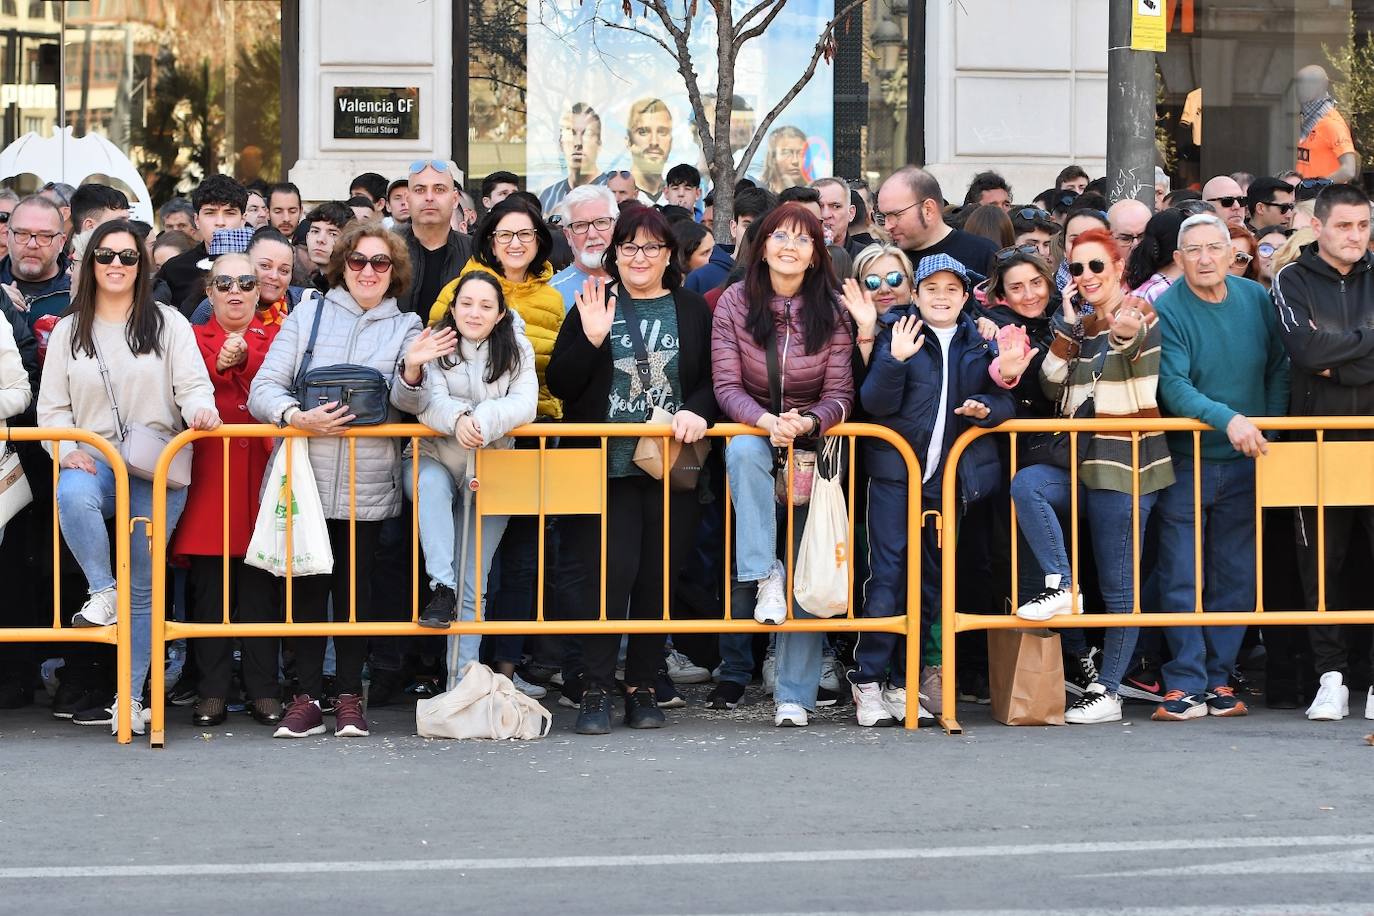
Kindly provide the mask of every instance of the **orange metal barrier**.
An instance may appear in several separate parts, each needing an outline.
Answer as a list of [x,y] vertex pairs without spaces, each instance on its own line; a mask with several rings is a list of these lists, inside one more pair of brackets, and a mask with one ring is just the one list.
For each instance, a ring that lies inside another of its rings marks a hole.
[[[848,441],[848,535],[851,548],[849,606],[844,617],[793,619],[790,599],[787,622],[775,627],[749,619],[731,620],[729,575],[733,545],[728,482],[725,490],[723,616],[709,619],[674,617],[669,606],[669,480],[663,480],[664,540],[664,613],[661,620],[608,618],[606,606],[606,525],[601,525],[599,609],[595,619],[548,619],[544,607],[544,521],[547,516],[606,515],[607,446],[610,439],[663,436],[665,452],[672,432],[668,425],[562,423],[529,425],[514,431],[513,436],[538,439],[538,449],[477,449],[476,519],[486,515],[533,516],[539,519],[536,607],[534,620],[485,620],[479,601],[476,620],[455,622],[446,630],[419,627],[421,581],[418,514],[411,511],[411,607],[408,621],[357,621],[356,586],[346,618],[330,622],[293,622],[290,561],[282,623],[230,623],[228,574],[228,456],[231,438],[299,438],[310,434],[268,425],[227,425],[213,431],[184,431],[162,453],[154,483],[154,528],[161,531],[166,519],[166,474],[174,454],[197,440],[220,440],[224,453],[224,589],[221,624],[185,623],[165,619],[166,538],[153,539],[153,613],[150,745],[160,748],[165,742],[165,677],[161,660],[168,640],[211,637],[400,636],[535,634],[647,634],[870,631],[903,634],[907,639],[908,684],[916,685],[919,668],[919,562],[912,562],[907,583],[908,615],[876,618],[855,615],[852,551],[854,542],[855,440],[861,437],[879,439],[894,447],[905,460],[911,480],[921,480],[918,460],[903,437],[888,428],[865,424],[841,424],[829,432]],[[350,489],[353,485],[357,438],[403,438],[415,448],[419,439],[438,435],[418,423],[348,429]],[[919,551],[921,522],[920,487],[909,490],[907,535],[911,551]],[[759,430],[735,424],[719,424],[706,433],[711,438],[766,434]],[[794,511],[787,509],[787,596],[792,597]],[[599,440],[595,448],[549,448],[549,438]],[[481,524],[476,524],[476,592],[482,593]],[[917,727],[917,691],[908,691],[906,726]],[[355,568],[355,518],[351,509],[349,570]],[[412,465],[412,480],[419,503],[419,475],[417,461]],[[287,557],[291,557],[291,516],[286,519]]]
[[55,448],[52,452],[51,522],[53,533],[51,557],[53,579],[52,602],[52,625],[48,627],[0,627],[0,643],[88,642],[116,646],[116,682],[119,686],[117,704],[117,741],[123,745],[131,742],[131,710],[128,686],[131,674],[130,611],[130,540],[135,522],[150,523],[147,519],[130,519],[129,474],[120,455],[105,439],[91,432],[75,428],[51,428],[11,427],[0,432],[0,439],[11,442],[73,442],[87,445],[98,451],[114,472],[115,486],[114,538],[117,618],[115,626],[77,627],[65,625],[62,619],[60,530],[56,492],[61,460]]
[[[1325,508],[1374,505],[1374,441],[1327,440],[1326,433],[1374,430],[1374,418],[1348,417],[1250,418],[1260,430],[1313,434],[1313,440],[1269,443],[1268,454],[1256,459],[1255,485],[1256,608],[1252,611],[1203,612],[1203,575],[1196,574],[1194,608],[1141,613],[1139,475],[1133,478],[1133,613],[1085,613],[1057,616],[1046,621],[1031,621],[1009,614],[959,612],[956,591],[956,537],[945,538],[942,556],[942,635],[943,689],[941,722],[948,734],[962,733],[956,714],[956,666],[955,639],[958,633],[997,629],[1201,626],[1347,624],[1374,623],[1374,609],[1328,612],[1326,604]],[[1315,507],[1317,512],[1318,598],[1317,609],[1266,609],[1263,604],[1264,508]],[[1077,454],[1077,436],[1099,432],[1131,434],[1134,463],[1138,466],[1140,434],[1157,431],[1192,433],[1194,455],[1201,455],[1200,434],[1213,428],[1193,420],[1164,418],[1148,420],[1012,420],[993,428],[971,428],[960,436],[949,452],[942,482],[942,504],[951,506],[958,497],[958,461],[969,446],[984,435],[1010,435],[1010,476],[1017,474],[1016,447],[1018,434],[1067,432],[1070,436],[1070,454]],[[1073,574],[1073,607],[1079,607],[1078,578],[1080,548],[1078,467],[1070,468],[1070,561]],[[1017,596],[1018,543],[1014,504],[1011,515],[1011,596]],[[1193,518],[1201,516],[1201,461],[1193,463]],[[1194,569],[1202,570],[1202,525],[1194,525]]]

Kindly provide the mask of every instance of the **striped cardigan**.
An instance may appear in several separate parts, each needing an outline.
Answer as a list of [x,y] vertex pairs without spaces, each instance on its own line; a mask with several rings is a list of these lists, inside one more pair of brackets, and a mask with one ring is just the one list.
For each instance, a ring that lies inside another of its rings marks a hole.
[[[1157,314],[1149,303],[1134,298],[1125,300],[1141,310],[1144,324],[1136,339],[1122,347],[1111,341],[1109,318],[1100,311],[1081,317],[1081,327],[1070,326],[1059,312],[1052,318],[1053,340],[1041,367],[1041,384],[1051,401],[1064,404],[1060,415],[1070,418],[1091,395],[1096,418],[1156,418],[1161,416],[1156,397],[1160,365],[1160,332]],[[1079,469],[1080,478],[1087,487],[1132,493],[1132,442],[1130,434],[1093,434]],[[1163,432],[1142,433],[1139,442],[1140,493],[1145,494],[1164,489],[1174,482],[1171,458]]]

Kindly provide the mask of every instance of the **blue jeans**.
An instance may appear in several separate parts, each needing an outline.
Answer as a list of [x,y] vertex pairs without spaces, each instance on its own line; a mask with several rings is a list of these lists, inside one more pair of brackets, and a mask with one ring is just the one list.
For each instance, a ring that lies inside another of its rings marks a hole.
[[[765,578],[777,555],[777,506],[774,491],[775,484],[773,451],[767,439],[754,436],[739,436],[728,440],[724,453],[729,480],[731,502],[735,514],[734,525],[736,580],[743,583],[757,582]],[[751,681],[753,669],[752,634],[725,634],[718,639],[722,661],[720,680],[746,685]],[[732,616],[737,618],[749,616],[736,604],[732,604]]]
[[[96,474],[73,468],[64,468],[59,471],[57,494],[60,531],[86,578],[90,594],[116,587],[116,580],[112,570],[110,541],[105,522],[115,515],[115,479],[111,467],[96,457]],[[151,660],[152,561],[148,531],[135,529],[130,542],[130,590],[132,663],[130,684],[121,686],[133,699],[141,699]],[[152,517],[152,482],[130,476],[130,517]],[[165,537],[173,531],[185,506],[187,491],[168,489]]]
[[[1017,472],[1010,489],[1024,537],[1045,575],[1060,575],[1062,588],[1072,587],[1072,570],[1060,519],[1071,512],[1070,471],[1050,465],[1032,465]],[[1132,494],[1080,487],[1081,504],[1085,509],[1105,610],[1110,613],[1130,613],[1134,610]],[[1105,630],[1102,665],[1097,681],[1114,694],[1129,666],[1139,632],[1138,628],[1109,627]],[[1140,495],[1140,528],[1142,541],[1158,493]],[[1081,628],[1066,631],[1064,643],[1067,651],[1080,653],[1087,648]]]
[[[1255,604],[1254,506],[1255,492],[1253,459],[1205,462],[1201,475],[1203,608],[1216,611],[1253,611]],[[1193,461],[1185,456],[1173,459],[1177,481],[1160,495],[1157,506],[1161,521],[1158,563],[1161,610],[1172,612],[1193,611],[1195,603]],[[1162,669],[1166,688],[1194,695],[1228,682],[1246,627],[1168,627],[1166,635],[1173,657]]]
[[[462,592],[458,597],[461,621],[475,620],[477,603],[476,582],[477,517],[475,502],[470,512],[466,535],[466,553],[460,560],[457,546],[462,533],[464,511],[459,484],[441,463],[422,455],[419,459],[419,487],[424,499],[417,499],[414,490],[411,459],[403,461],[402,481],[406,496],[413,501],[419,511],[419,531],[426,571],[432,588],[444,586],[457,591],[458,563],[463,563]],[[468,662],[477,660],[481,637],[475,634],[449,637],[449,689],[455,686]],[[482,520],[482,550],[480,568],[485,583],[490,574],[492,560],[507,525],[508,516],[485,516]]]

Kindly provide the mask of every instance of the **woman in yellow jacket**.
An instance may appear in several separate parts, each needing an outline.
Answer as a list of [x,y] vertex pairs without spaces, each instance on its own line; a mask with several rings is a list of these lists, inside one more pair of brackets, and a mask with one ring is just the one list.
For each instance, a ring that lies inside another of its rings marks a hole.
[[561,419],[561,403],[550,394],[545,382],[545,371],[565,313],[562,296],[548,283],[554,272],[549,259],[553,244],[552,236],[537,205],[521,194],[514,194],[495,205],[479,224],[474,241],[474,254],[456,278],[442,289],[430,312],[429,323],[436,326],[450,310],[459,279],[470,270],[477,269],[495,274],[500,280],[506,304],[523,319],[527,336],[534,350],[539,389],[538,414],[539,419]]
[[[476,269],[497,275],[507,305],[523,319],[524,332],[533,347],[538,385],[537,420],[557,420],[562,418],[562,404],[549,393],[544,375],[565,314],[561,295],[548,284],[553,272],[549,259],[554,241],[535,200],[522,194],[514,194],[497,203],[479,224],[474,241],[474,255],[456,279],[442,289],[430,313],[430,324],[437,324],[449,312],[460,280],[468,271]],[[497,587],[490,592],[487,603],[489,619],[530,620],[534,618],[538,523],[537,516],[512,516],[490,571],[482,570],[484,581],[495,571]],[[525,682],[514,671],[523,654],[524,636],[485,637],[481,656],[498,671],[511,677],[518,688],[536,698],[545,696],[545,689]],[[560,571],[556,530],[551,526],[546,537],[546,569]],[[559,594],[576,594],[575,583],[551,576],[559,585]],[[516,448],[537,447],[537,439],[517,438]]]

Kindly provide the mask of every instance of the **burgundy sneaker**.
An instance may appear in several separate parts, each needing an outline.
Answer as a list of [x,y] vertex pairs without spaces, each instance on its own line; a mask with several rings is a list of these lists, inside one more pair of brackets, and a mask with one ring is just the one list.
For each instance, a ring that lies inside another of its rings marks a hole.
[[363,712],[362,696],[352,694],[342,694],[336,699],[335,710],[336,727],[335,732],[335,737],[369,737],[368,724]]
[[323,718],[319,705],[308,695],[295,695],[274,734],[275,738],[303,738],[325,733],[325,729]]

